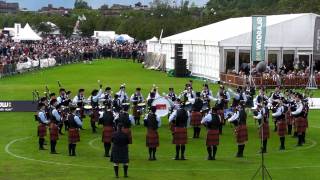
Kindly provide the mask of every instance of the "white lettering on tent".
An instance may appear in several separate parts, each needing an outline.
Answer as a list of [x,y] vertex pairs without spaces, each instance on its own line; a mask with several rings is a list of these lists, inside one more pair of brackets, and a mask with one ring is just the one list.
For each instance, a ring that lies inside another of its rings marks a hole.
[[262,33],[263,29],[263,18],[261,17],[257,17],[256,23],[257,21],[256,34],[256,60],[261,60],[262,56],[261,52],[262,48],[263,32]]

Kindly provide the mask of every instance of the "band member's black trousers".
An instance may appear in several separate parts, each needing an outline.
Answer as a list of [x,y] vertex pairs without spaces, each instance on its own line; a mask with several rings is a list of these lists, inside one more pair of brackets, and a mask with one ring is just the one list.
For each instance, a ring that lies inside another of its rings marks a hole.
[[280,150],[284,150],[285,148],[285,137],[280,137],[280,142],[281,146],[280,144]]
[[300,134],[298,134],[298,144],[296,145],[301,146],[305,143],[305,132],[304,132]]
[[215,160],[215,158],[217,150],[217,146],[215,145],[207,147],[208,156],[208,160]]
[[44,143],[45,139],[43,138],[39,138],[39,148],[40,150],[44,149]]
[[51,153],[56,153],[56,147],[57,141],[53,140],[51,140],[50,143],[51,149]]
[[195,127],[193,128],[194,132],[193,138],[199,138],[201,130],[201,128],[199,127]]
[[75,153],[76,149],[76,144],[69,144],[69,149],[68,147],[69,151],[69,156],[76,156],[76,151]]
[[69,127],[69,122],[68,121],[64,121],[65,131],[68,131]]
[[222,135],[223,125],[221,122],[219,125],[219,134]]
[[277,121],[274,121],[274,132],[277,132]]
[[185,145],[176,145],[176,154],[175,159],[178,160],[180,156],[179,155],[181,150],[181,160],[185,160],[185,155],[184,157],[185,149]]
[[156,160],[155,153],[156,155],[156,149],[158,148],[149,148],[149,160]]
[[105,155],[105,157],[110,157],[110,156],[109,152],[111,147],[111,143],[104,143]]

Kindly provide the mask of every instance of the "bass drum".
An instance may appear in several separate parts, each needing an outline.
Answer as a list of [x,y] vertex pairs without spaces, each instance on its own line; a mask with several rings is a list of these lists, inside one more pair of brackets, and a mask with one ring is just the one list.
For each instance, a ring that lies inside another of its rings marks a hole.
[[171,107],[172,109],[173,103],[170,99],[164,97],[160,97],[156,99],[155,99],[152,104],[152,106],[155,106],[157,110],[156,109],[156,114],[161,117],[167,116],[169,114]]

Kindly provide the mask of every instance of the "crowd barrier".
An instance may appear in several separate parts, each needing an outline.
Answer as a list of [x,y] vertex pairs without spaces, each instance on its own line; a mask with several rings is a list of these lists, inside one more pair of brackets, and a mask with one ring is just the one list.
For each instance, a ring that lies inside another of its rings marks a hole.
[[114,54],[110,52],[106,52],[103,48],[102,50],[96,52],[88,53],[84,53],[76,52],[72,54],[60,54],[56,56],[54,57],[56,58],[46,58],[38,60],[32,60],[30,59],[26,62],[13,64],[0,64],[0,77],[8,76],[13,75],[18,73],[22,73],[28,71],[55,66],[58,65],[63,65],[73,63],[81,62],[87,60],[99,59],[104,58],[128,58],[137,59],[139,63],[144,61],[144,54],[130,54],[124,55],[120,53],[116,53]]
[[[275,80],[271,77],[265,78],[267,77],[252,77],[252,79],[256,86],[263,86],[272,88],[277,86],[280,85],[284,87],[291,88],[302,88],[307,86],[309,81],[309,77],[307,76],[294,76],[292,77],[282,77],[279,82]],[[245,86],[249,79],[243,76],[242,76],[230,74],[226,74],[222,73],[220,75],[220,82],[232,86]],[[315,78],[316,80],[317,85],[320,85],[320,77],[318,76]]]

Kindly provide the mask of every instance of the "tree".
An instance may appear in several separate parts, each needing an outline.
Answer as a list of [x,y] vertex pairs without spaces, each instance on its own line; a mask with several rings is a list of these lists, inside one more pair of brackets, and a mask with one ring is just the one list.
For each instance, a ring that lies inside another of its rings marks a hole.
[[43,32],[41,33],[47,34],[53,31],[52,27],[48,24],[44,22],[40,23],[36,26],[36,28],[38,32]]
[[91,8],[85,0],[75,0],[74,7],[74,9],[91,9]]

